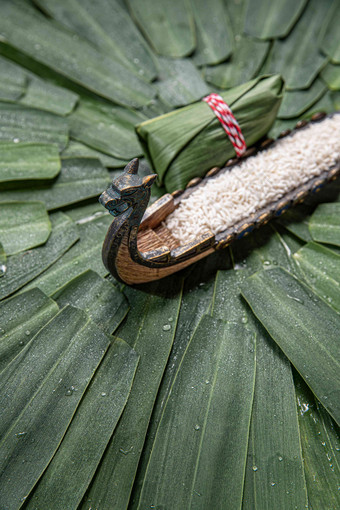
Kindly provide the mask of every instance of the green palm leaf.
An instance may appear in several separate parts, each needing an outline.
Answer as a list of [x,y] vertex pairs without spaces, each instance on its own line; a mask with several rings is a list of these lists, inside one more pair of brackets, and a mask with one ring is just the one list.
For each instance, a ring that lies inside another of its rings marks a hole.
[[[11,508],[20,507],[48,464],[63,437],[84,392],[107,349],[110,339],[86,318],[85,314],[68,306],[40,331],[3,372],[3,381],[1,387],[1,440],[0,447],[1,469],[1,483],[0,496],[2,503]],[[23,384],[27,373],[34,372],[29,383]],[[58,341],[54,342],[55,333],[62,328],[64,333],[58,335]],[[20,476],[20,489],[17,484],[16,476]],[[11,405],[15,398],[15,406]],[[91,356],[87,355],[90,349]],[[40,363],[37,367],[37,358]]]
[[[110,347],[103,361],[96,372],[56,453],[34,491],[26,508],[44,507],[57,509],[74,508],[79,504],[86,489],[104,452],[106,446],[115,428],[127,401],[139,359],[136,353],[122,339],[117,338]],[[76,474],[76,478],[68,476],[71,472]]]
[[328,243],[340,246],[340,219],[339,215],[340,209],[340,203],[335,203],[333,204],[323,204],[319,205],[309,221],[309,229],[314,240],[324,243]]
[[64,254],[79,238],[76,226],[73,221],[60,211],[50,216],[52,231],[48,240],[45,244],[27,252],[20,253],[9,257],[6,263],[6,271],[0,282],[0,300],[8,296],[21,288],[36,277],[43,272]]
[[[242,287],[242,294],[250,305],[253,311],[317,396],[336,421],[340,423],[340,414],[338,394],[339,376],[338,337],[339,315],[335,312],[305,286],[281,268],[262,271],[250,277]],[[322,365],[317,361],[322,357]]]
[[[259,75],[269,71],[283,75],[288,86],[283,93],[281,85],[269,110],[270,122],[260,135],[264,137],[284,95],[271,137],[322,110],[331,114],[339,105],[339,1],[293,0],[164,1],[136,0],[2,0],[0,22],[0,244],[0,430],[0,508],[136,510],[142,508],[267,510],[309,507],[314,510],[338,509],[339,449],[339,393],[339,181],[335,181],[297,208],[242,240],[170,278],[134,289],[122,286],[109,275],[101,260],[101,245],[111,218],[95,198],[117,172],[105,168],[123,168],[129,159],[144,154],[135,132],[135,125],[148,125],[156,144],[149,152],[161,179],[172,190],[185,187],[188,180],[233,156],[223,131],[201,97],[215,91],[229,102],[245,133],[250,144],[260,115],[247,100],[249,83],[259,83]],[[244,121],[250,110],[253,118],[249,131]],[[141,170],[144,176],[151,171],[144,159]],[[153,188],[153,198],[164,193],[164,188]]]
[[88,158],[67,158],[62,161],[62,167],[58,176],[52,182],[47,184],[43,182],[40,186],[37,185],[32,188],[28,187],[26,183],[15,189],[6,189],[0,190],[0,202],[30,200],[34,200],[43,202],[48,210],[53,210],[97,196],[101,193],[102,189],[106,187],[110,181],[110,177],[106,169],[102,165],[99,160]]
[[[170,500],[176,509],[182,506],[186,508],[218,508],[222,501],[228,501],[229,508],[239,508],[242,500],[243,482],[250,417],[253,397],[255,370],[255,336],[238,325],[228,325],[222,321],[204,316],[188,346],[176,376],[159,425],[144,480],[139,503],[139,508],[155,505],[165,505]],[[168,457],[167,462],[163,462],[164,456]],[[237,393],[238,399],[233,399]]]
[[44,181],[55,178],[60,171],[61,164],[57,146],[53,144],[22,142],[14,141],[16,142],[4,142],[0,143],[0,176],[1,188],[6,188],[1,183],[17,181]]
[[35,288],[30,291],[24,292],[1,302],[0,307],[0,312],[2,328],[0,343],[0,371],[2,371],[8,364],[24,347],[33,337],[52,317],[58,313],[59,309],[57,304],[38,289]]
[[51,225],[48,214],[44,205],[42,202],[5,202],[0,205],[0,236],[2,243],[7,255],[12,255],[45,243],[51,232]]
[[176,57],[183,57],[191,53],[195,47],[195,38],[193,14],[191,9],[190,0],[185,0],[182,2],[170,3],[165,0],[160,0],[156,3],[151,0],[127,0],[127,4],[136,23],[140,28],[144,36],[150,43],[157,53],[165,56]]
[[301,0],[297,1],[289,0],[285,2],[265,0],[256,0],[248,3],[247,16],[246,14],[245,29],[246,33],[262,39],[281,38],[285,37],[290,31],[303,11],[306,4],[306,0]]

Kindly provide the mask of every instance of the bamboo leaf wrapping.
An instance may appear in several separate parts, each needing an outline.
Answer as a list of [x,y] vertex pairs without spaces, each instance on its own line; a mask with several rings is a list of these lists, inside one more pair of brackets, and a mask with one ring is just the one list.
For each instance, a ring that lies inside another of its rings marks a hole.
[[[136,130],[145,153],[158,176],[160,185],[164,183],[168,192],[183,188],[191,178],[204,175],[210,169],[215,166],[221,166],[230,158],[235,156],[234,148],[215,115],[208,105],[204,101],[196,103],[144,122],[137,126]],[[231,108],[240,126],[248,146],[252,145],[266,134],[272,125],[281,103],[283,87],[283,79],[278,75],[262,76],[221,94],[222,98]]]

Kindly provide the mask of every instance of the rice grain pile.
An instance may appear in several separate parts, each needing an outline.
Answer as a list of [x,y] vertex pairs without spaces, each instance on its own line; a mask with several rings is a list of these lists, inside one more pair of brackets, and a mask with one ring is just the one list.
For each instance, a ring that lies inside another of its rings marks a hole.
[[166,219],[165,225],[182,244],[192,241],[200,235],[208,230],[216,234],[230,227],[271,203],[276,201],[298,186],[317,176],[340,161],[340,113],[313,124],[277,142],[273,147],[248,158],[238,165],[216,177],[209,180],[181,202],[177,209]]

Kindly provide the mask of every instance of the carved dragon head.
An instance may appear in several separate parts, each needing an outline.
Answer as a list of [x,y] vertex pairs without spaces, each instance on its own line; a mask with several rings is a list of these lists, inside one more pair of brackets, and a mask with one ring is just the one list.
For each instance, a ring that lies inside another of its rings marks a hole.
[[99,202],[114,216],[118,216],[127,211],[130,207],[134,208],[140,205],[146,198],[149,199],[150,193],[150,187],[158,175],[154,174],[142,178],[137,175],[138,172],[139,162],[138,158],[134,158],[125,168],[123,174],[114,180],[107,190],[102,193],[99,198]]

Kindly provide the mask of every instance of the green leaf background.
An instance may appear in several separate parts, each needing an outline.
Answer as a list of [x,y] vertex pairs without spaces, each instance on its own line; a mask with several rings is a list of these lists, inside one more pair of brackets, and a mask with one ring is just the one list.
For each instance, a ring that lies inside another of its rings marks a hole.
[[[99,194],[131,158],[144,154],[134,131],[137,124],[198,100],[209,92],[222,92],[266,73],[281,73],[287,85],[271,137],[322,110],[330,113],[339,107],[340,73],[339,0],[251,0],[177,1],[123,0],[2,0],[0,7],[0,493],[0,509],[68,510],[207,509],[235,510],[339,509],[340,287],[340,184],[336,180],[300,205],[244,239],[169,278],[136,288],[125,287],[109,276],[101,260],[101,246],[112,217],[96,202]],[[151,170],[143,158],[140,172],[145,176]],[[165,191],[153,185],[152,200]]]

